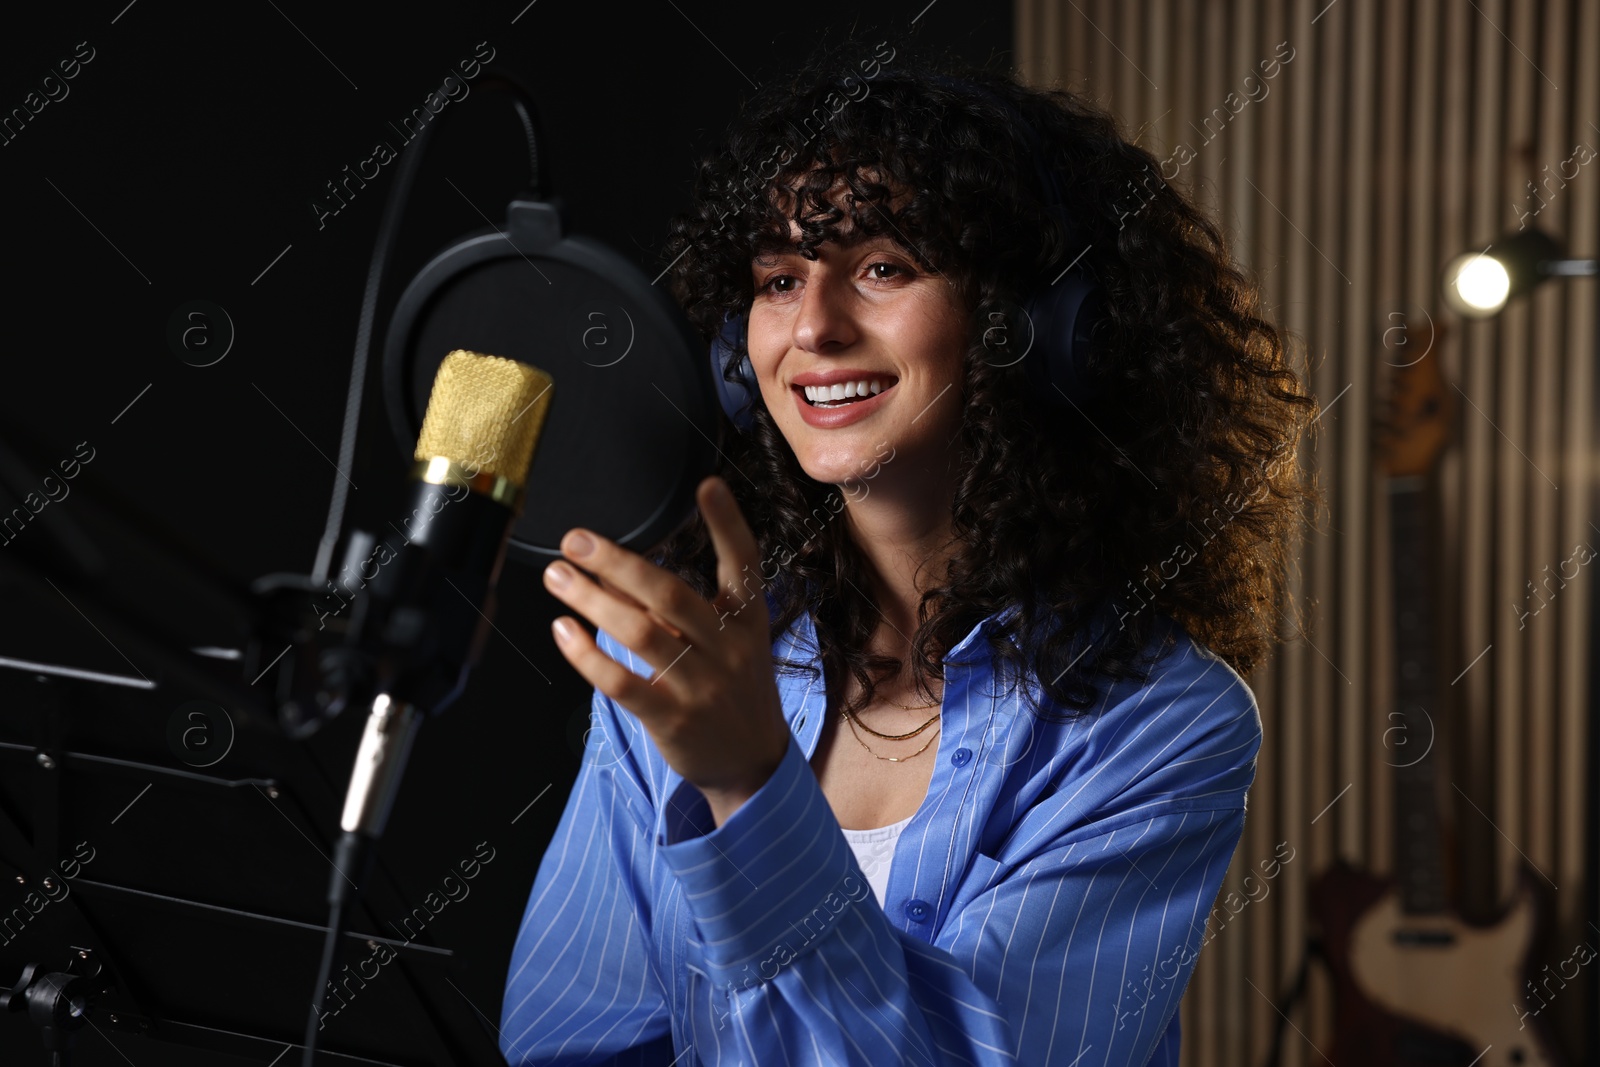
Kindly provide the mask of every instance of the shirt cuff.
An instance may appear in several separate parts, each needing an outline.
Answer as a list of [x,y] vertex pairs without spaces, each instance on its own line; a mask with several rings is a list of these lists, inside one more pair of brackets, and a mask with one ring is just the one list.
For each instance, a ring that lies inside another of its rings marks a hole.
[[695,786],[684,781],[669,799],[660,855],[679,879],[702,942],[702,950],[714,984],[743,984],[775,977],[782,966],[811,947],[835,926],[847,907],[870,899],[871,891],[797,740],[791,735],[787,751],[773,775],[719,827],[712,827],[708,804]]

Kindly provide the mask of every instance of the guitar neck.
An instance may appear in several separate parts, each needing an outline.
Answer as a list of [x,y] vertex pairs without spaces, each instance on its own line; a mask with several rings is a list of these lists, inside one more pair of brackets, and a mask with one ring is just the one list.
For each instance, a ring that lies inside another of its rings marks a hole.
[[1429,531],[1426,480],[1419,474],[1389,479],[1391,544],[1396,635],[1396,709],[1385,736],[1403,742],[1385,746],[1395,770],[1393,862],[1404,911],[1414,914],[1441,913],[1449,908],[1442,850],[1442,836],[1435,784],[1435,753],[1437,677],[1435,655],[1436,620],[1429,579],[1433,569],[1425,548],[1437,543]]

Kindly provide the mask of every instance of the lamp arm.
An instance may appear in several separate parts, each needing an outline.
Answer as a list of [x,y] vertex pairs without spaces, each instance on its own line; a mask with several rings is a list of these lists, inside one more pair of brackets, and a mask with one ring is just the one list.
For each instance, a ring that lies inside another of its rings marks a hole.
[[1537,265],[1537,270],[1541,275],[1556,276],[1587,276],[1600,275],[1600,259],[1590,258],[1586,259],[1563,259],[1541,260]]

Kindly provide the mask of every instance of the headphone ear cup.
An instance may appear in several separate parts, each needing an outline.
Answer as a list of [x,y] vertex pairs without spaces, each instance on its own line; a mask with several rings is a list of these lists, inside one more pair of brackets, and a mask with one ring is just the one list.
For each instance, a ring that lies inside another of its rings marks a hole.
[[1052,404],[1068,411],[1095,401],[1103,390],[1089,368],[1096,349],[1095,328],[1107,317],[1103,290],[1083,273],[1075,271],[1035,292],[1023,307],[1032,322],[1035,343],[1024,364],[1033,390],[1048,397]]
[[726,378],[726,369],[733,363],[741,341],[745,324],[744,316],[730,313],[718,335],[712,339],[710,350],[712,375],[723,410],[739,431],[745,433],[751,432],[754,420],[752,410],[760,390],[748,355],[741,357],[732,382]]

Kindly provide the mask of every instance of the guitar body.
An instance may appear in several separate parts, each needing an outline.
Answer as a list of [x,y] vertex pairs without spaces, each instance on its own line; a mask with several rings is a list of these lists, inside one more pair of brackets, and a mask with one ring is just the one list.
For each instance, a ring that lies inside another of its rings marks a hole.
[[1311,889],[1311,909],[1322,927],[1324,950],[1335,981],[1336,1037],[1321,1063],[1387,1067],[1565,1067],[1550,1034],[1527,995],[1528,957],[1539,932],[1539,903],[1531,877],[1522,870],[1513,898],[1490,923],[1470,925],[1453,912],[1405,914],[1396,882],[1373,877],[1341,862],[1322,873]]

